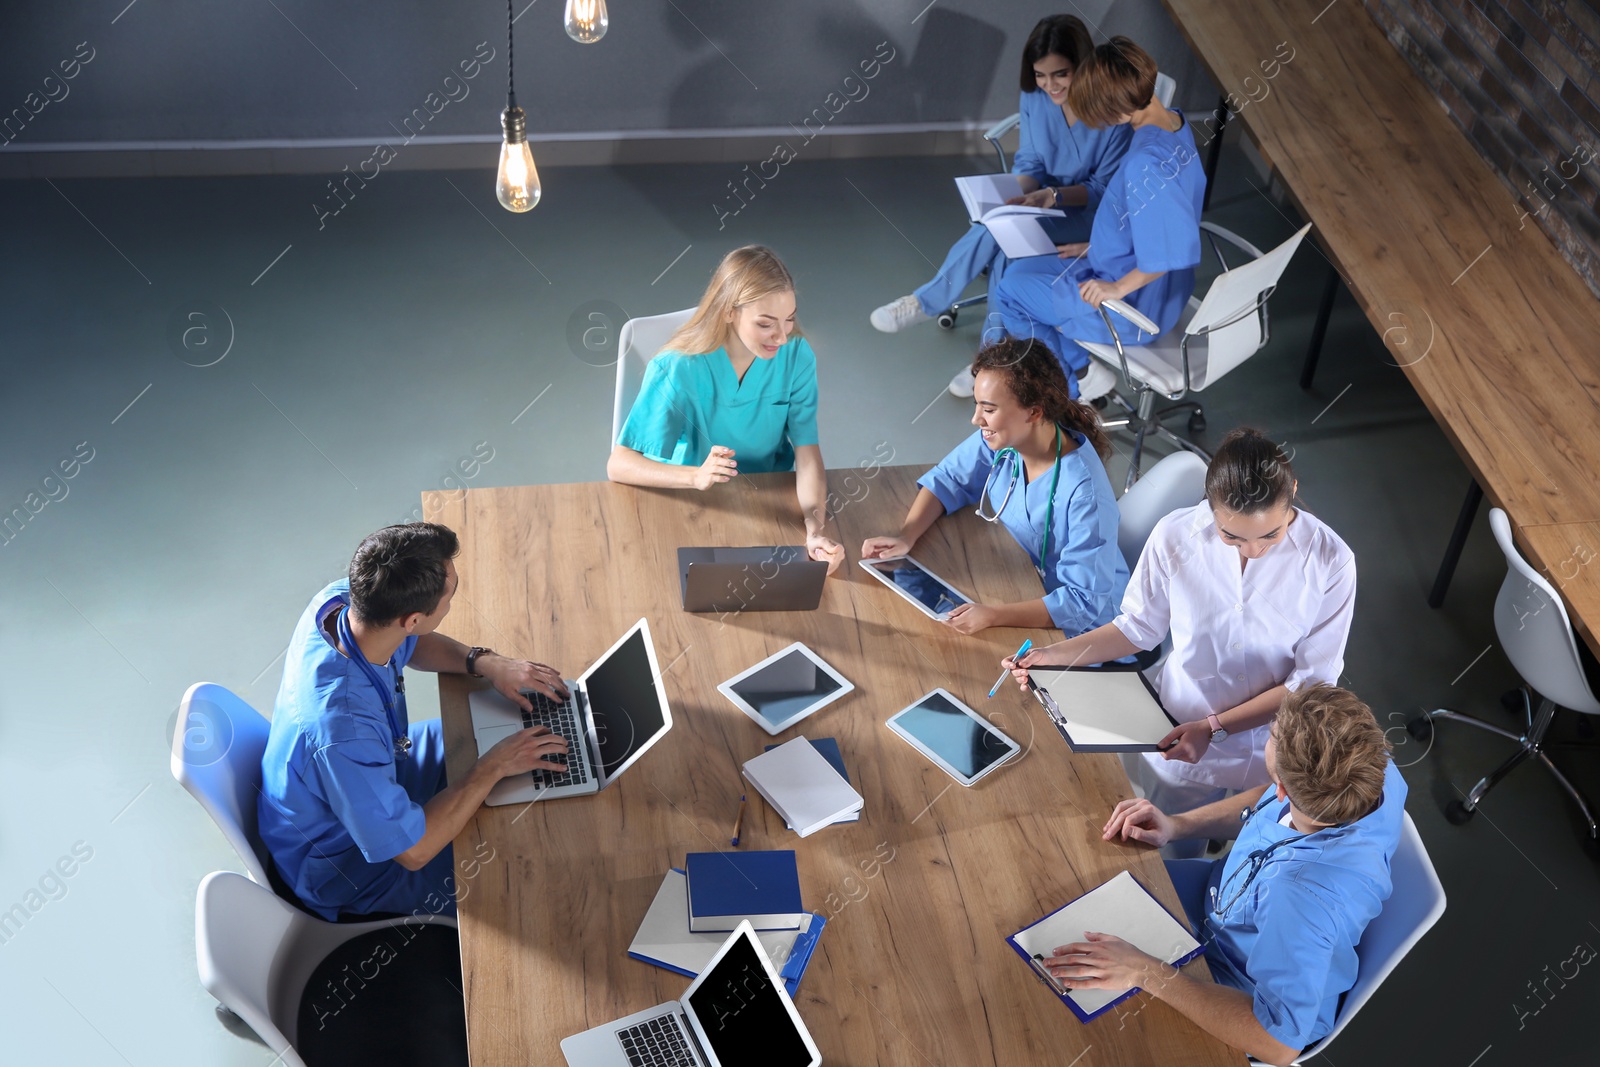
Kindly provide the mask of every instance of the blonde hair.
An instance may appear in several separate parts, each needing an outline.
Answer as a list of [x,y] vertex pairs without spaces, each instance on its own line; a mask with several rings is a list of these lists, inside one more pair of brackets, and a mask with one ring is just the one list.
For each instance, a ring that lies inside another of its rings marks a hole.
[[1318,823],[1341,824],[1362,818],[1376,808],[1382,796],[1390,746],[1370,707],[1349,691],[1321,682],[1287,695],[1273,726],[1276,777],[1297,808]]
[[[731,311],[774,293],[794,291],[795,287],[790,273],[772,250],[761,245],[747,245],[729,252],[718,266],[692,317],[667,341],[662,350],[694,355],[708,354],[724,347],[732,334]],[[801,332],[797,322],[790,330],[791,336],[799,336]]]

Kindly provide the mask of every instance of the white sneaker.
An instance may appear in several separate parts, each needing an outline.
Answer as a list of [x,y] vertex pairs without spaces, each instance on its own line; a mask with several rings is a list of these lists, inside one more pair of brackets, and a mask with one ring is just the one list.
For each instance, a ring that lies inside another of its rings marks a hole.
[[870,316],[871,323],[877,330],[887,333],[895,333],[905,328],[932,319],[922,309],[920,302],[915,295],[907,295],[876,309]]
[[1097,359],[1091,359],[1083,376],[1078,379],[1079,399],[1084,402],[1089,402],[1109,394],[1118,385],[1119,375]]
[[948,391],[952,396],[963,399],[969,399],[974,396],[975,388],[975,377],[969,364],[956,374],[951,380],[948,386]]

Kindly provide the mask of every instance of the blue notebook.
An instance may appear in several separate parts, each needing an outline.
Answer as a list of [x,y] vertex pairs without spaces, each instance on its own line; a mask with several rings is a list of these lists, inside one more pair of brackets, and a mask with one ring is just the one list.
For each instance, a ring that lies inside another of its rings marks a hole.
[[1085,1024],[1140,991],[1137,987],[1124,990],[1080,989],[1064,990],[1044,967],[1042,957],[1047,958],[1055,947],[1083,941],[1087,931],[1112,934],[1177,967],[1202,954],[1204,948],[1190,933],[1186,925],[1172,916],[1129,872],[1125,871],[1006,939],[1039,978]]
[[798,929],[805,914],[802,904],[796,857],[794,850],[693,852],[686,857],[689,930],[695,933],[733,931],[741,921],[748,920],[756,931]]
[[[827,761],[848,784],[850,779],[845,767],[838,741],[831,737],[808,739],[810,743]],[[860,821],[862,813],[858,810],[836,820],[836,824]],[[764,751],[771,751],[779,746],[778,744],[766,745]],[[793,830],[792,825],[788,829]]]
[[[666,875],[628,950],[629,957],[693,978],[703,970],[727,939],[724,933],[690,933],[686,922],[687,884],[683,871],[673,868]],[[827,920],[822,914],[807,913],[798,930],[769,932],[758,935],[758,939],[783,980],[791,999],[797,995],[798,987]]]

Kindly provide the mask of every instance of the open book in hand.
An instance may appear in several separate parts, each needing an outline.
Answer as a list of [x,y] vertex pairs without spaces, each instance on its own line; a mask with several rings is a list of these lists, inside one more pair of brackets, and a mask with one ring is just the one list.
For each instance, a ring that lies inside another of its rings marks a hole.
[[1005,255],[1012,259],[1057,253],[1056,245],[1041,225],[1040,219],[1046,217],[1065,217],[1064,211],[1007,204],[1005,200],[1024,195],[1019,179],[1013,173],[956,177],[955,181],[968,211],[970,221],[985,225]]
[[1124,871],[1108,881],[1006,939],[1040,979],[1085,1023],[1139,991],[1137,987],[1121,990],[1085,989],[1066,990],[1048,971],[1045,965],[1057,947],[1085,941],[1087,932],[1110,934],[1175,967],[1201,955],[1203,947],[1129,872]]
[[1161,705],[1152,686],[1139,671],[1105,671],[1050,667],[1029,667],[1033,692],[1074,752],[1126,752],[1159,751],[1159,743],[1177,724]]

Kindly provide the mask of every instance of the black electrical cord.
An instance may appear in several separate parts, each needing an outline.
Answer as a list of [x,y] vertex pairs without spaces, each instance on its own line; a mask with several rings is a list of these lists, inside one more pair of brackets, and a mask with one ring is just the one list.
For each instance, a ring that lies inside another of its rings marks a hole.
[[508,0],[508,107],[515,108],[514,83],[514,61],[513,6],[514,0]]

